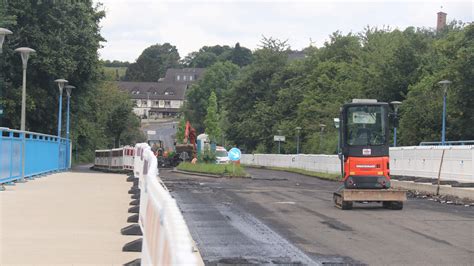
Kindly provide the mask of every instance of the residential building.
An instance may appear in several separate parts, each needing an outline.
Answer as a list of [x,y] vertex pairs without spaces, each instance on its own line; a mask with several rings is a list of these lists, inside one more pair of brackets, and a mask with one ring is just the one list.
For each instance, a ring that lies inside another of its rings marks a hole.
[[130,97],[134,104],[134,113],[141,118],[146,119],[153,119],[174,118],[179,114],[180,110],[184,103],[186,90],[202,76],[204,69],[202,68],[186,68],[182,69],[168,69],[164,78],[160,78],[157,82],[118,82],[118,87],[129,93]]

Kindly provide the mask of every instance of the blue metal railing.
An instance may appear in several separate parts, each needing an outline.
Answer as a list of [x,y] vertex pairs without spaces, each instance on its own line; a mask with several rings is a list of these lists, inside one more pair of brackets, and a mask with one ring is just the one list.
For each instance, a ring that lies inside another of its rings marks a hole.
[[[22,179],[22,157],[25,158],[24,178],[28,178],[50,172],[65,170],[69,168],[68,161],[67,147],[69,144],[69,140],[55,136],[31,132],[26,132],[4,128],[0,128],[0,185],[6,183],[16,181]],[[24,146],[25,156],[23,157],[23,144]]]
[[[458,141],[445,141],[445,146],[460,145],[474,145],[474,140],[462,140]],[[442,142],[420,142],[419,146],[437,146],[442,145]]]

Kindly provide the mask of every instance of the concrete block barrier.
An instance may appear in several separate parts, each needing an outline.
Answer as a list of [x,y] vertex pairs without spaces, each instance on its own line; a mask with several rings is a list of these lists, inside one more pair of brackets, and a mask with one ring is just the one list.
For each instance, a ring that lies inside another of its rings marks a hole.
[[[394,147],[390,148],[390,169],[391,175],[398,176],[409,176],[436,179],[440,172],[440,179],[444,181],[455,181],[465,183],[474,183],[474,146],[470,146],[424,146]],[[295,168],[324,173],[340,173],[340,161],[337,155],[320,155],[306,154],[290,155],[268,154],[243,154],[241,158],[241,163],[246,165],[259,166],[274,167]],[[444,157],[442,155],[444,150]]]

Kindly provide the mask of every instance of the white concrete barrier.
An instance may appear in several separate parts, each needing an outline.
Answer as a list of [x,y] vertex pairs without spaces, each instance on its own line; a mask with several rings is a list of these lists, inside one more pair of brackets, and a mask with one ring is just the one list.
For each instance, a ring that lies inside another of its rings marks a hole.
[[418,177],[437,178],[440,166],[443,149],[445,152],[441,172],[441,180],[452,180],[462,182],[474,182],[474,146],[411,146],[409,147],[400,147],[390,148],[390,166],[392,175],[416,176]]
[[[392,175],[411,176],[433,178],[437,178],[440,165],[442,152],[445,151],[441,173],[441,180],[452,180],[460,182],[474,182],[474,146],[411,146],[409,147],[398,147],[390,148],[390,170]],[[277,167],[294,168],[326,173],[340,173],[340,161],[337,155],[313,155],[309,154],[289,155],[265,154],[243,154],[241,160],[242,164],[258,166]]]
[[161,181],[158,175],[157,160],[147,143],[142,143],[135,146],[134,173],[135,177],[139,178],[140,198],[139,224],[142,230],[143,236],[141,259],[141,265],[199,265],[203,263],[198,261],[196,254],[193,250],[193,243],[188,228],[175,200],[171,196]]

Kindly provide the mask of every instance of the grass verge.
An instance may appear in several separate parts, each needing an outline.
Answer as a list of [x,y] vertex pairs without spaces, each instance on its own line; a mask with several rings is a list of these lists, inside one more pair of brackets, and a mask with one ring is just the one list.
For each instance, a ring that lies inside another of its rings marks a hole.
[[294,168],[278,167],[257,166],[249,165],[243,165],[246,167],[275,170],[296,173],[304,175],[332,181],[339,181],[340,179],[340,175],[338,174],[325,173],[317,172],[301,169]]
[[246,177],[248,176],[243,167],[239,165],[235,165],[235,171],[234,173],[232,164],[210,164],[200,163],[194,164],[187,162],[181,162],[177,167],[178,170],[184,171],[201,173],[208,174],[225,176],[236,177]]

